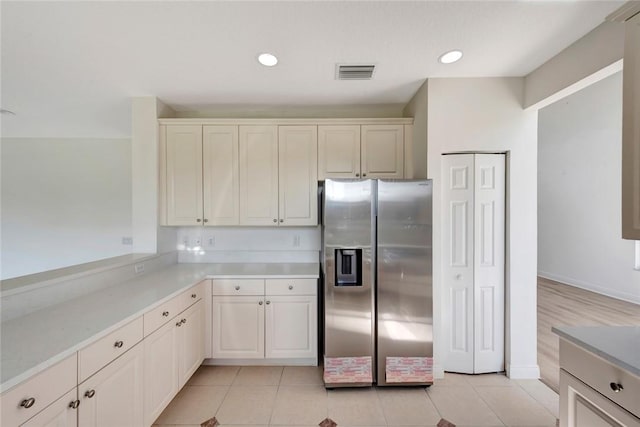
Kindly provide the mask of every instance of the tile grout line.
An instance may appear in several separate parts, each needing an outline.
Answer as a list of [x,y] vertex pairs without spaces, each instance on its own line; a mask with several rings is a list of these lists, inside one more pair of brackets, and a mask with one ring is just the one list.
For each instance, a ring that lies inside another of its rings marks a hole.
[[428,400],[430,401],[437,413],[440,418],[440,419],[444,419],[444,418],[441,413],[434,401],[432,400],[430,394],[429,396],[429,391],[430,387],[433,387],[435,383],[430,386],[423,389],[426,395]]
[[[536,398],[533,394],[529,393],[529,391],[516,381],[516,382],[521,389],[534,400],[542,406],[546,411],[550,413],[550,414],[553,418],[558,419],[558,417],[551,412],[546,406],[545,404]],[[538,379],[538,381],[550,390],[554,392],[555,394],[555,391]],[[558,412],[560,408],[558,406]]]
[[287,367],[282,367],[278,381],[277,386],[276,392],[272,405],[271,411],[268,422],[267,423],[268,426],[271,426],[271,423],[275,409],[279,393],[283,375],[284,373],[284,369]]

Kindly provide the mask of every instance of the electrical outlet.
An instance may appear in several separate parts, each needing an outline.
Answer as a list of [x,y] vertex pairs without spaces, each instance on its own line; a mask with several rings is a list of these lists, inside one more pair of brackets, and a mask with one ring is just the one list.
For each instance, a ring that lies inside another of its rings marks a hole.
[[182,241],[182,245],[183,243],[184,248],[188,248],[189,246],[189,238],[187,236],[183,236]]
[[210,247],[215,247],[216,243],[216,241],[215,236],[209,236],[207,240],[207,245]]
[[134,265],[134,269],[136,274],[140,274],[144,272],[144,264],[142,263],[138,264],[136,264]]
[[201,236],[196,236],[193,241],[194,243],[194,247],[201,247],[202,243],[202,239]]
[[133,243],[133,238],[131,237],[122,237],[122,244],[125,245],[132,245]]
[[293,246],[296,247],[300,247],[300,235],[294,235],[293,242]]

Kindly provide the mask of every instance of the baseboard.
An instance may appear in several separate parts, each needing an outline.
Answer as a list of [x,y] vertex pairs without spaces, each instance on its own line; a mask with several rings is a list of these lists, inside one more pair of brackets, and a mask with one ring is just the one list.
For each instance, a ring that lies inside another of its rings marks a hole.
[[318,358],[306,358],[284,359],[221,359],[209,358],[204,360],[203,365],[234,366],[318,366]]
[[506,374],[509,378],[514,379],[539,379],[540,375],[540,370],[538,365],[525,365],[517,366],[507,364],[506,369]]
[[445,374],[444,367],[440,365],[436,364],[435,364],[433,368],[433,373],[434,379],[443,379]]
[[543,271],[538,271],[538,276],[547,279],[555,281],[575,287],[600,294],[605,296],[624,301],[636,304],[640,304],[640,297],[629,293],[616,291],[612,292],[610,288],[579,280]]

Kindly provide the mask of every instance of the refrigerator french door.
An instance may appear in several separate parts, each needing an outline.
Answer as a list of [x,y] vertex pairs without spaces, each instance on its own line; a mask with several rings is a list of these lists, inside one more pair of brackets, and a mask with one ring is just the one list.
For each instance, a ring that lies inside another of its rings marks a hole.
[[432,380],[432,327],[431,204],[432,186],[429,180],[326,180],[324,189],[323,258],[325,309],[325,385],[329,387],[379,385],[431,384]]

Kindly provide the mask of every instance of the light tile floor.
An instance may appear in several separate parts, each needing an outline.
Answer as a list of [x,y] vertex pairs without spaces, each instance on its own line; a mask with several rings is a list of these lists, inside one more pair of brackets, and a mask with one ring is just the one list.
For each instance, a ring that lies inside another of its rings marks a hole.
[[558,395],[538,380],[512,380],[500,374],[475,375],[446,374],[444,379],[436,380],[434,385],[428,388],[372,388],[324,390],[321,367],[242,367],[202,366],[156,421],[155,426],[199,426],[202,422],[215,416],[222,426],[239,425],[254,427],[317,426],[326,416],[337,422],[338,427],[365,426],[435,426],[442,417],[461,427],[484,426],[555,426],[558,415]]

